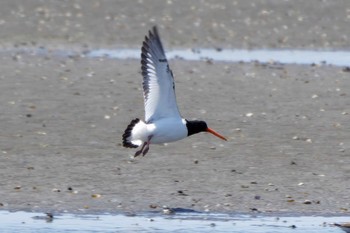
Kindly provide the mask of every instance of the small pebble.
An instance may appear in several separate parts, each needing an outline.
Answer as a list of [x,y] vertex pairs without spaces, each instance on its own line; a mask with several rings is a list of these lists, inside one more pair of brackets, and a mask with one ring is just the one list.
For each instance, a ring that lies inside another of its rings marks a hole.
[[162,210],[163,214],[164,214],[168,215],[176,213],[174,211],[174,210],[169,207],[165,206],[163,206],[163,212]]
[[183,192],[185,191],[179,190],[178,190],[178,194],[182,196],[187,196],[189,195]]
[[36,133],[40,135],[46,135],[47,133],[43,131],[37,131]]
[[101,198],[101,195],[99,194],[92,194],[91,197],[94,198]]
[[53,214],[51,213],[46,213],[46,221],[48,222],[52,222],[54,218]]

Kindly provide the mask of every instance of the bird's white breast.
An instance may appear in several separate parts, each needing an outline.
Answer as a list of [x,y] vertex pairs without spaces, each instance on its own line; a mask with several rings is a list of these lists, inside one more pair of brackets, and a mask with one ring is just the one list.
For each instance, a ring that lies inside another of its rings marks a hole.
[[158,144],[175,141],[180,140],[186,137],[187,137],[188,133],[187,131],[186,122],[184,119],[176,117],[177,118],[164,118],[156,121],[147,125],[148,132],[152,135],[151,143]]

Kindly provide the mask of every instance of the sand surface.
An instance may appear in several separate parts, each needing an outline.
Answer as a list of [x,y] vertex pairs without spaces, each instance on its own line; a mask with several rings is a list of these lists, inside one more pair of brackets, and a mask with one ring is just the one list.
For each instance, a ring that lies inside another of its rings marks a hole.
[[0,2],[0,129],[0,210],[17,210],[67,212],[119,212],[159,210],[165,205],[175,208],[187,208],[201,211],[238,212],[261,211],[307,213],[348,213],[350,209],[350,74],[344,67],[328,66],[261,64],[250,63],[246,64],[174,60],[170,61],[176,80],[177,98],[182,115],[189,119],[203,119],[214,129],[228,137],[229,141],[225,142],[206,134],[195,135],[182,141],[161,146],[153,145],[146,157],[132,158],[135,151],[121,147],[121,135],[132,118],[144,116],[139,60],[119,60],[95,58],[58,56],[50,53],[44,55],[17,51],[29,48],[36,50],[40,47],[82,51],[97,48],[139,48],[145,34],[153,24],[158,24],[167,51],[176,48],[262,48],[349,49],[350,4],[347,0],[325,1],[234,1],[231,5],[224,1],[127,1],[57,1],[9,0]]

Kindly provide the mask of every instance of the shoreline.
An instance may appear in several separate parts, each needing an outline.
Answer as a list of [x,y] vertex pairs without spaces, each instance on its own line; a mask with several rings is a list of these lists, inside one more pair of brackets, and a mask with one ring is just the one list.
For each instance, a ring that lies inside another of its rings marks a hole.
[[[350,177],[349,73],[347,68],[324,65],[264,65],[257,63],[235,63],[225,62],[170,60],[170,66],[175,76],[177,100],[182,115],[188,119],[204,119],[208,125],[229,138],[229,142],[222,142],[204,133],[192,136],[181,141],[160,146],[152,146],[146,157],[131,159],[135,151],[121,147],[121,136],[132,118],[144,116],[139,60],[120,60],[49,54],[0,53],[0,125],[0,210],[30,209],[74,212],[83,209],[90,211],[144,211],[165,206],[214,212],[248,212],[254,209],[264,212],[335,213],[350,213],[349,181]],[[207,1],[171,2],[145,1],[134,4],[129,1],[62,2],[58,5],[51,1],[20,0],[4,1],[0,10],[0,47],[15,48],[30,45],[36,47],[51,45],[66,51],[75,46],[85,52],[92,47],[109,48],[116,45],[127,48],[139,48],[150,27],[157,23],[166,51],[198,47],[213,48],[239,48],[244,50],[254,48],[280,49],[289,48],[348,49],[350,38],[347,34],[349,22],[348,0],[324,1],[298,1],[291,4],[274,0],[253,3],[244,1],[228,3],[224,1]]]

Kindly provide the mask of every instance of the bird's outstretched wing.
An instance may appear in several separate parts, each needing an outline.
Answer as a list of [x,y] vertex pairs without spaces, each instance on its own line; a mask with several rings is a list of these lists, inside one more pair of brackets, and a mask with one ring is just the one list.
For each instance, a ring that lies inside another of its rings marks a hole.
[[174,78],[172,72],[169,67],[161,41],[156,26],[154,26],[150,32],[149,30],[149,35],[145,37],[142,48],[141,59],[141,66],[143,78],[144,103],[145,105],[145,120],[147,124],[158,119],[169,117],[181,117],[176,102]]

